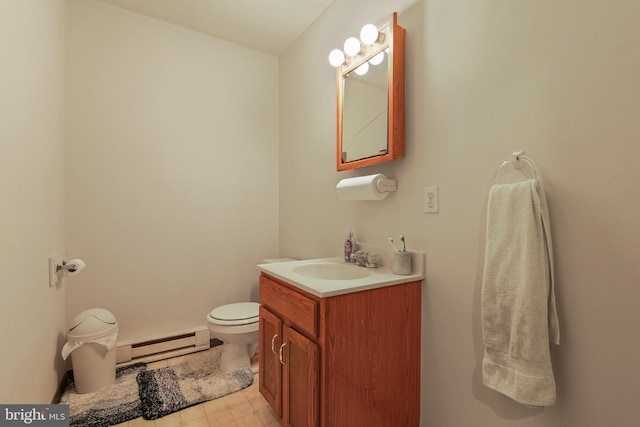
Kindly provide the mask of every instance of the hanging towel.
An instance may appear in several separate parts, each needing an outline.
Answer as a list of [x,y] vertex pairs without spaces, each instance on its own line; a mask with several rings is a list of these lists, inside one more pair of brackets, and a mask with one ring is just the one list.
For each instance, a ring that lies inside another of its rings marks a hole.
[[493,185],[490,191],[487,214],[486,246],[481,303],[482,328],[485,351],[482,364],[483,382],[486,386],[507,396],[520,403],[531,406],[552,406],[556,399],[555,382],[551,364],[549,342],[559,344],[559,332],[553,280],[553,258],[548,211],[543,188],[537,180],[529,180],[517,183]]

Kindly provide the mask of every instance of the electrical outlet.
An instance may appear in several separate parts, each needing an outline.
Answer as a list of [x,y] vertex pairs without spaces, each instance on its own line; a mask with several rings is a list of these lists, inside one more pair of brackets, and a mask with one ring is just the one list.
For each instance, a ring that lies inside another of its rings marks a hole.
[[424,187],[424,213],[435,213],[439,212],[438,189],[438,186]]
[[56,286],[59,282],[62,276],[62,272],[57,272],[57,266],[63,264],[63,256],[60,252],[52,255],[48,258],[49,262],[49,286],[52,287]]

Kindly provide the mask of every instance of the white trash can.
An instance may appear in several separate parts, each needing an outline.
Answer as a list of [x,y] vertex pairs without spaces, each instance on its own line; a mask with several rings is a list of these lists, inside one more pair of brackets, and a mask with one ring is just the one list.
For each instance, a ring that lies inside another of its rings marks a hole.
[[75,387],[76,392],[80,394],[94,392],[115,382],[116,347],[118,324],[115,317],[111,312],[100,308],[94,308],[83,311],[73,318],[68,334],[68,339],[62,350],[62,356],[65,360],[71,353]]

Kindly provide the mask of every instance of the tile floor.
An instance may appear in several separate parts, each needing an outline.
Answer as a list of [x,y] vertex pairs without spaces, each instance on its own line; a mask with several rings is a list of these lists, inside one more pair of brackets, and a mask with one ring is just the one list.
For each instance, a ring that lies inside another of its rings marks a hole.
[[[156,420],[147,420],[143,418],[139,418],[117,425],[117,427],[230,427],[274,427],[281,426],[281,422],[259,392],[258,388],[259,374],[255,374],[252,385],[240,391],[215,400],[203,403],[166,416]],[[155,369],[183,362],[183,357],[176,358],[150,363],[146,369]]]

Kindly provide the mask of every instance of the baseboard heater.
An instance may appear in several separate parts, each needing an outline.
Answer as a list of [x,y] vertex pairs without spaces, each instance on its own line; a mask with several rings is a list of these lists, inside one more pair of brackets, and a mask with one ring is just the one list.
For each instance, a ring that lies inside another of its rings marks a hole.
[[207,328],[188,332],[182,332],[167,336],[156,337],[142,341],[127,343],[118,343],[116,347],[116,363],[120,365],[142,362],[147,363],[178,356],[203,350],[210,348],[210,332]]

